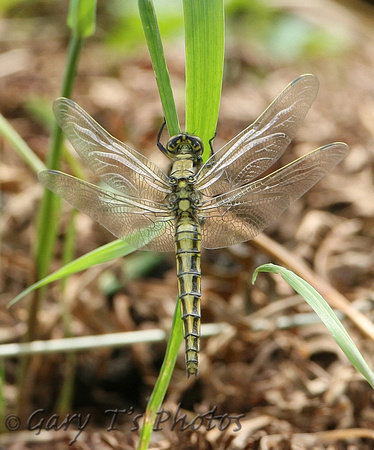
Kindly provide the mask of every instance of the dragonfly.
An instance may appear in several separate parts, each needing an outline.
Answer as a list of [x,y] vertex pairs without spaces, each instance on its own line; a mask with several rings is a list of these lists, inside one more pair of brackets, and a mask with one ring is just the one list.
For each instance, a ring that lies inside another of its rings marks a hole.
[[299,77],[289,84],[260,116],[257,120],[208,158],[206,162],[202,164],[203,144],[199,137],[188,133],[181,133],[170,138],[165,147],[161,144],[159,132],[158,147],[171,161],[171,168],[168,175],[145,156],[113,137],[77,104],[67,98],[57,98],[53,107],[56,120],[74,148],[93,173],[112,189],[105,189],[56,170],[45,170],[39,173],[39,179],[45,186],[106,228],[115,236],[126,241],[132,248],[162,252],[175,252],[178,290],[181,306],[187,376],[198,375],[198,360],[200,349],[201,296],[201,247],[208,249],[223,248],[250,240],[275,221],[289,205],[305,193],[345,157],[349,149],[345,143],[335,142],[319,148],[265,176],[261,176],[279,159],[295,135],[317,94],[319,83],[315,75],[307,74]]

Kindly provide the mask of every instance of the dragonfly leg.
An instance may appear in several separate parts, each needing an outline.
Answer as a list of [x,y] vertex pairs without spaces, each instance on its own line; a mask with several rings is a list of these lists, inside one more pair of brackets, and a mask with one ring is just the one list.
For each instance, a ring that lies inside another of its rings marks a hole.
[[215,139],[217,132],[218,131],[215,131],[213,136],[209,141],[210,150],[211,150],[210,156],[213,156],[214,152],[213,147],[213,140]]
[[213,141],[216,136],[216,132],[217,134],[216,130],[213,136],[209,141],[210,151],[210,155],[209,162],[206,163],[206,167],[209,168],[211,168],[215,162],[214,152],[213,147]]
[[161,136],[166,125],[166,121],[165,117],[162,125],[161,125],[157,138],[157,147],[166,155],[167,155],[167,151],[163,144],[162,145],[161,140],[160,142]]

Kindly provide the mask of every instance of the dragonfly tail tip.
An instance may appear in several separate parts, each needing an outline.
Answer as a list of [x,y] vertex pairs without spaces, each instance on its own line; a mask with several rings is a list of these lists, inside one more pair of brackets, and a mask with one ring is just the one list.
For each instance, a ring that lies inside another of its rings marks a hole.
[[196,378],[198,378],[198,369],[196,368],[190,369],[192,368],[187,367],[187,378],[190,378],[191,375],[195,375]]

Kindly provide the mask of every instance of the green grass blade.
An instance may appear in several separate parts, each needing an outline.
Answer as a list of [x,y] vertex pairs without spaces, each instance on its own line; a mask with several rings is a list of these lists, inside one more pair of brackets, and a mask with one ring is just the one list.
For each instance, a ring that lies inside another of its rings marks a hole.
[[8,307],[12,306],[17,302],[28,294],[52,282],[63,278],[83,270],[85,270],[95,265],[104,263],[120,257],[126,256],[134,251],[134,248],[130,247],[127,243],[121,240],[115,240],[92,251],[67,264],[51,274],[47,276],[30,286],[22,292],[9,303]]
[[138,0],[138,4],[139,12],[146,40],[151,58],[163,109],[169,133],[172,136],[180,133],[180,128],[170,81],[169,73],[167,67],[162,44],[154,6],[152,0]]
[[[70,4],[69,19],[73,27],[73,33],[70,39],[68,50],[66,67],[62,85],[61,96],[70,98],[77,71],[77,67],[82,44],[82,37],[87,35],[89,28],[93,33],[94,27],[96,2],[92,0],[88,0],[87,2],[72,0]],[[57,228],[60,205],[59,199],[50,191],[46,190],[43,197],[41,205],[38,223],[38,244],[36,254],[38,273],[39,277],[44,277],[47,273],[53,250]],[[58,170],[62,156],[62,148],[63,134],[61,128],[55,123],[52,141],[51,150],[48,156],[47,165],[48,168]],[[71,18],[76,15],[75,19]]]
[[176,306],[166,352],[157,382],[151,395],[144,417],[144,423],[142,428],[138,445],[138,450],[146,450],[148,447],[157,413],[159,411],[167,390],[173,371],[179,349],[183,339],[183,333],[181,323],[180,301],[178,299]]
[[[41,279],[47,275],[53,252],[59,220],[60,202],[59,198],[49,191],[45,190],[39,210],[37,227],[36,266],[36,278]],[[66,97],[70,96],[77,71],[78,61],[82,44],[82,37],[73,32],[70,39],[67,60],[64,75],[61,95]],[[38,326],[38,312],[41,306],[43,299],[43,292],[40,291],[35,293],[30,303],[28,308],[27,331],[25,335],[25,340],[29,341],[33,340]],[[58,169],[62,158],[62,132],[56,123],[54,129],[51,148],[47,160],[47,168]],[[29,363],[28,359],[24,358],[21,362],[18,372],[18,385],[19,389],[18,402],[18,409],[21,409],[28,395],[27,390],[26,375],[28,371]]]
[[71,28],[74,34],[82,38],[90,36],[94,33],[95,29],[95,20],[96,4],[96,0],[71,0],[69,10],[67,22],[69,27]]
[[4,116],[0,114],[0,133],[15,149],[25,162],[33,171],[37,173],[42,170],[46,168],[44,164],[30,148],[26,143],[16,131],[4,117]]
[[[96,0],[71,0],[67,22],[73,33],[69,48],[67,69],[64,80],[62,92],[62,96],[70,96],[75,76],[76,66],[81,47],[81,39],[89,36],[93,34],[95,30],[95,22]],[[67,368],[64,379],[58,402],[58,410],[61,415],[68,411],[70,406],[74,387],[74,382],[76,359],[76,355],[69,353]],[[43,243],[38,249],[38,261],[42,264],[39,268],[39,274],[45,274],[47,270],[54,245],[57,226],[57,219],[56,226],[51,227],[48,231],[48,237],[45,248]],[[67,237],[64,244],[64,252],[63,259],[64,267],[68,266],[74,252],[75,236],[75,227],[74,218],[77,212],[73,210],[72,214]],[[55,124],[53,144],[49,159],[49,167],[58,167],[62,151],[62,134],[60,128]],[[45,193],[39,230],[45,229],[46,212],[50,209],[57,215],[59,210],[60,200],[55,198],[52,193]],[[63,293],[64,289],[64,283],[61,284],[61,304],[65,335],[70,337],[71,333],[71,318],[70,311],[64,299]]]
[[268,272],[280,274],[285,281],[297,292],[302,296],[305,300],[314,310],[328,329],[339,346],[353,365],[366,379],[374,390],[374,375],[352,340],[331,308],[321,295],[310,285],[292,272],[282,267],[271,264],[266,264],[257,268],[253,274],[252,283],[254,283],[259,272]]
[[215,135],[220,102],[223,73],[224,51],[224,19],[223,0],[183,0],[184,9],[186,52],[186,132],[197,135],[203,140],[205,150],[203,159],[206,160],[210,153],[209,142]]
[[[48,190],[45,190],[40,209],[38,221],[38,243],[36,253],[37,268],[39,278],[43,277],[47,274],[49,265],[52,255],[59,220],[60,199]],[[82,40],[76,36],[72,36],[69,45],[66,71],[65,73],[62,91],[62,96],[70,97],[75,77]],[[47,167],[58,170],[62,156],[62,144],[63,136],[62,131],[56,122],[53,134],[51,149],[48,158]]]

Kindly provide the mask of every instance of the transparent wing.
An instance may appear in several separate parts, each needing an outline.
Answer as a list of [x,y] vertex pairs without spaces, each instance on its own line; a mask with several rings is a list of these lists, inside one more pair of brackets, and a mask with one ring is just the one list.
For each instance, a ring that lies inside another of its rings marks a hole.
[[137,199],[115,194],[61,172],[46,169],[38,174],[40,181],[49,189],[66,200],[75,207],[108,229],[113,235],[128,242],[131,247],[157,251],[174,251],[174,218],[166,206],[146,199]]
[[317,78],[313,75],[308,74],[299,77],[289,84],[256,121],[214,154],[201,169],[197,176],[196,188],[207,196],[215,196],[251,181],[262,174],[278,160],[295,135],[317,94],[319,83]]
[[206,248],[219,248],[250,240],[277,219],[291,203],[299,198],[345,157],[349,149],[345,143],[333,143],[315,150],[267,176],[259,180],[237,188],[229,192],[204,201],[198,213],[198,218],[202,226],[202,245]]
[[96,175],[100,177],[103,181],[116,190],[126,195],[144,198],[157,202],[165,198],[169,186],[167,177],[162,170],[148,159],[130,147],[114,138],[107,132],[73,101],[65,98],[58,98],[54,103],[53,109],[56,118],[63,131],[79,155]]

